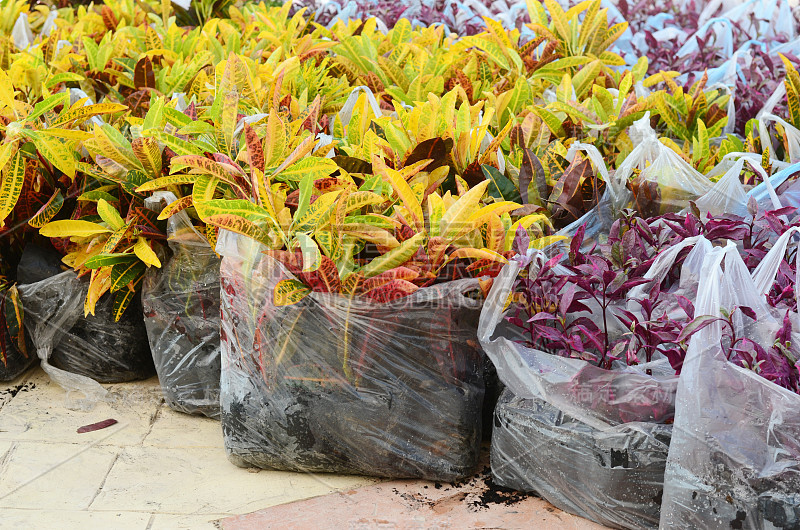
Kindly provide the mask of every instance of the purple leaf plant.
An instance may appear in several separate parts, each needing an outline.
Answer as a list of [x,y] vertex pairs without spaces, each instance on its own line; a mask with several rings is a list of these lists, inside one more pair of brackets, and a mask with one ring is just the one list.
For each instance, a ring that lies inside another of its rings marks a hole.
[[[720,316],[697,315],[690,299],[677,292],[682,265],[691,248],[679,251],[673,266],[660,283],[646,279],[645,275],[659,254],[687,238],[700,235],[717,244],[727,240],[735,241],[745,264],[751,272],[757,267],[779,236],[800,223],[796,208],[786,207],[775,210],[763,210],[751,199],[748,219],[730,215],[702,219],[694,204],[686,214],[668,214],[644,220],[625,209],[611,228],[607,242],[581,252],[585,228],[579,228],[571,242],[568,256],[559,255],[546,261],[529,256],[527,235],[518,231],[514,248],[520,255],[516,259],[523,268],[516,282],[513,297],[514,306],[507,319],[524,331],[523,345],[553,354],[583,360],[609,370],[615,362],[636,365],[666,357],[676,373],[680,373],[691,336],[717,321],[724,330],[721,346],[729,361],[746,368],[783,387],[800,393],[800,366],[796,365],[796,349],[791,346],[792,321],[790,315],[798,310],[794,290],[797,273],[796,246],[791,245],[780,265],[775,281],[766,297],[767,304],[783,322],[772,345],[764,345],[736,335],[733,320],[735,314],[756,321],[756,313],[749,307],[733,307]],[[631,290],[637,286],[646,286],[641,296],[631,298]]]

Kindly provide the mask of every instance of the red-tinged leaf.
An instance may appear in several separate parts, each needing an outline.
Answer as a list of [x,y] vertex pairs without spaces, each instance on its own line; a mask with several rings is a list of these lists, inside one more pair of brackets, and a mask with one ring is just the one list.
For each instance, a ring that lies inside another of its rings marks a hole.
[[528,195],[529,183],[535,182],[540,199],[545,199],[548,195],[545,172],[540,160],[533,153],[530,149],[526,148],[523,151],[522,162],[520,168],[518,180],[519,191],[523,204],[529,204],[530,202]]
[[83,426],[77,429],[77,433],[81,434],[95,431],[107,428],[114,425],[118,423],[118,421],[114,419],[107,419],[100,422]]
[[256,132],[249,124],[245,123],[244,128],[247,150],[250,160],[250,166],[258,169],[263,173],[265,169],[265,158],[261,141]]
[[376,302],[385,303],[411,295],[418,290],[418,286],[406,280],[399,279],[395,279],[377,288],[371,290],[364,295]]
[[541,312],[536,314],[527,321],[531,323],[541,322],[559,320],[557,316],[549,313]]
[[521,255],[525,255],[530,247],[530,237],[526,228],[519,224],[516,231],[512,249],[516,254]]
[[448,155],[451,151],[454,143],[452,139],[444,139],[436,137],[424,141],[418,144],[407,157],[402,167],[407,167],[423,160],[433,160],[424,170],[431,171],[446,164]]
[[592,168],[589,159],[577,162],[577,158],[575,163],[571,164],[566,171],[558,180],[553,187],[549,200],[552,206],[553,217],[568,222],[572,222],[580,217],[584,210],[584,202],[581,184],[592,177]]
[[544,264],[540,270],[540,274],[541,274],[550,270],[558,264],[563,254],[560,254],[550,259]]
[[134,70],[134,84],[136,89],[140,90],[144,88],[156,88],[156,80],[152,62],[149,56],[145,55],[136,63]]
[[[340,291],[341,284],[337,268],[335,262],[326,256],[323,256],[318,269],[312,272],[304,273],[300,273],[300,279],[315,292],[327,292],[336,293]],[[302,264],[302,257],[300,263]]]
[[412,281],[419,277],[419,273],[409,268],[402,266],[400,266],[384,272],[371,278],[364,280],[358,285],[359,292],[363,294],[380,287],[394,280],[403,280]]
[[567,286],[564,292],[563,292],[559,301],[559,310],[561,314],[567,314],[577,291],[577,285],[572,283]]
[[681,295],[677,295],[676,297],[678,305],[683,309],[686,314],[690,319],[694,318],[695,309],[693,303],[686,297]]
[[128,95],[122,103],[128,107],[131,116],[139,118],[143,118],[147,113],[150,107],[151,91],[150,89],[141,89],[143,90],[138,90]]
[[757,320],[757,316],[755,311],[750,307],[746,306],[740,306],[739,309],[743,314],[753,320]]

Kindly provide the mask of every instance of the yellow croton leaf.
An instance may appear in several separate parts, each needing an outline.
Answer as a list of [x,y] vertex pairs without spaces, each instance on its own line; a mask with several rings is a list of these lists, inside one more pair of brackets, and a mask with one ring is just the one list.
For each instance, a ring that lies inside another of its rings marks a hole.
[[149,267],[152,266],[159,268],[161,267],[161,263],[156,254],[152,249],[146,239],[140,236],[134,246],[134,252],[139,259]]

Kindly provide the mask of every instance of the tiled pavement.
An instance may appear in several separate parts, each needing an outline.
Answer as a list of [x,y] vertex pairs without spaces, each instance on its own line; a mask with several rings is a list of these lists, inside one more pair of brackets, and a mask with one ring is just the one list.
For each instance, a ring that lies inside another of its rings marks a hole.
[[[241,469],[227,462],[218,421],[176,413],[163,404],[157,380],[108,386],[114,398],[86,412],[66,409],[66,393],[37,368],[12,383],[0,384],[0,528],[112,528],[116,529],[295,528],[566,528],[592,528],[596,525],[561,512],[538,498],[504,500],[476,508],[473,501],[481,495],[474,482],[461,489],[439,488],[425,481],[382,482],[364,477],[321,475]],[[105,429],[78,435],[78,427],[113,418],[119,423]]]

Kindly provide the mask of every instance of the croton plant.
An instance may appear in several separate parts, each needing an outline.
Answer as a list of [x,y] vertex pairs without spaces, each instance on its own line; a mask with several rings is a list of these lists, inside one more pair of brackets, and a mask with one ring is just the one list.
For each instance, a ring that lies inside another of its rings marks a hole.
[[[249,3],[205,2],[188,11],[161,1],[109,0],[103,3],[60,8],[55,25],[42,34],[50,8],[17,2],[3,5],[4,24],[0,38],[0,167],[0,217],[4,266],[9,277],[23,245],[41,232],[64,256],[64,262],[91,280],[84,311],[91,314],[98,299],[110,291],[118,319],[133,298],[147,267],[157,267],[167,217],[185,210],[213,249],[219,228],[237,232],[258,241],[298,277],[278,290],[279,301],[290,304],[315,289],[389,300],[459,275],[490,275],[513,254],[513,239],[521,227],[538,247],[555,241],[556,232],[592,210],[606,191],[602,168],[578,154],[568,162],[569,149],[578,141],[595,147],[609,170],[617,169],[636,145],[628,127],[647,113],[662,141],[704,174],[731,152],[758,153],[770,169],[792,162],[793,143],[798,141],[800,82],[790,54],[785,57],[788,121],[760,128],[757,119],[746,122],[743,134],[719,138],[727,125],[730,95],[700,76],[683,86],[681,71],[658,71],[657,63],[644,57],[627,65],[616,46],[628,27],[594,0],[565,9],[553,1],[528,3],[526,24],[506,26],[488,17],[472,35],[452,35],[441,26],[417,27],[401,18],[386,32],[375,19],[339,21],[324,28],[302,10]],[[35,35],[33,46],[18,51],[10,37],[12,19],[26,11]],[[144,207],[146,196],[158,190],[170,190],[178,199],[157,214]],[[598,289],[614,262],[584,273],[596,279],[583,287]]]

